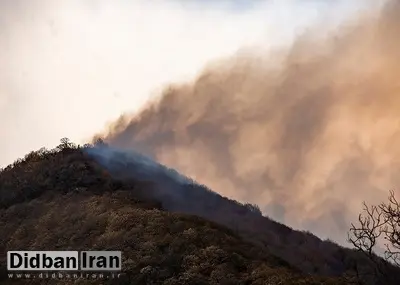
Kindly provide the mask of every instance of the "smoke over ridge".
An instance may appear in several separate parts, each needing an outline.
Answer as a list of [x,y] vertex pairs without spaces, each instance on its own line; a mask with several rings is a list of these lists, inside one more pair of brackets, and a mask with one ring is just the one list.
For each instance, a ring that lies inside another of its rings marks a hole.
[[384,200],[389,189],[398,189],[400,164],[400,83],[398,79],[400,52],[400,3],[390,0],[379,14],[364,15],[322,39],[315,30],[298,38],[290,48],[261,58],[245,54],[210,65],[195,81],[168,86],[161,97],[137,114],[124,116],[102,135],[112,146],[138,150],[208,186],[218,193],[239,200],[258,204],[268,216],[294,227],[310,230],[321,236],[343,241],[350,222],[356,218],[362,200],[375,203]]
[[106,124],[116,120],[122,113],[136,111],[166,84],[190,80],[210,61],[234,54],[239,49],[256,46],[265,49],[289,44],[297,34],[320,19],[324,19],[324,26],[334,26],[360,9],[371,9],[376,0],[333,1],[309,0],[305,1],[295,0],[282,1],[260,0],[254,1],[232,0],[201,1],[197,0],[156,0],[152,1],[136,0],[32,0],[28,2],[21,0],[0,1],[0,129],[6,139],[0,140],[0,167],[7,165],[33,149],[52,147],[64,136],[78,143],[84,143]]

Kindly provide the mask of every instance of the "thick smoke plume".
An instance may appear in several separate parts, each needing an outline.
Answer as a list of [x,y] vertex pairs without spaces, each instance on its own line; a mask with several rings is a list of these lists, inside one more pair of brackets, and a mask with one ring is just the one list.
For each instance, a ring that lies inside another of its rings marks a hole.
[[138,150],[208,186],[218,193],[239,200],[258,204],[267,215],[296,228],[308,229],[324,237],[328,236],[342,242],[350,222],[356,218],[363,200],[374,203],[385,200],[389,189],[400,189],[400,79],[400,3],[391,0],[378,14],[362,15],[330,35],[322,37],[316,30],[303,35],[287,50],[268,55],[262,59],[243,54],[210,66],[193,82],[168,87],[159,99],[134,116],[125,115],[103,137],[113,146]]

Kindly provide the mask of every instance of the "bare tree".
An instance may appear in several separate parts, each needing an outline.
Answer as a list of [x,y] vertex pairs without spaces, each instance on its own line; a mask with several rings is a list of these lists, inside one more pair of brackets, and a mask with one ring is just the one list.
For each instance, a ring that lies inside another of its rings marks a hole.
[[[391,277],[393,277],[393,269],[400,266],[400,204],[396,199],[393,191],[390,191],[388,202],[377,205],[368,206],[364,201],[363,206],[363,213],[358,216],[358,225],[352,223],[348,239],[351,244],[358,250],[364,253],[374,264],[374,272],[367,272],[379,277],[380,280],[384,280],[384,284],[391,284]],[[384,259],[374,253],[375,251],[383,255]],[[378,247],[383,246],[380,253]]]

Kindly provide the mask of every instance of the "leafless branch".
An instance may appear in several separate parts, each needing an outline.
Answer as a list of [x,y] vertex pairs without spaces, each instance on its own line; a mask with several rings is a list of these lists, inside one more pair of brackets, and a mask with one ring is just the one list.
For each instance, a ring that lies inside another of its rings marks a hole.
[[[363,206],[363,213],[358,216],[358,225],[351,224],[350,232],[348,238],[349,242],[358,250],[366,254],[371,261],[375,263],[375,269],[376,273],[385,277],[387,274],[387,269],[390,263],[396,266],[400,266],[400,205],[396,198],[395,199],[394,191],[390,191],[389,197],[387,203],[382,203],[377,206],[373,205],[369,207],[364,201]],[[377,256],[374,252],[375,251],[379,243],[383,243],[384,247],[384,259]]]

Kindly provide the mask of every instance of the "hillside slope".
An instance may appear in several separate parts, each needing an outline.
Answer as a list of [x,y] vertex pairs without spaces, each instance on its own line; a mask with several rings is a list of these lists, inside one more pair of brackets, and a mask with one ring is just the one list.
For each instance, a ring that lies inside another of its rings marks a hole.
[[263,216],[257,205],[245,204],[223,197],[204,186],[200,185],[189,178],[179,174],[174,170],[161,165],[138,153],[124,151],[106,146],[101,143],[102,147],[89,148],[86,152],[113,175],[125,181],[131,179],[138,181],[145,180],[152,176],[153,187],[151,192],[146,192],[151,198],[161,202],[164,208],[171,211],[193,214],[224,225],[233,230],[246,240],[250,241],[254,244],[283,259],[293,266],[306,273],[327,276],[352,276],[356,275],[367,284],[397,284],[400,279],[399,268],[388,265],[385,276],[378,276],[374,274],[376,267],[368,258],[359,252],[342,247],[328,240],[324,241],[310,233],[297,231]]
[[[153,176],[147,177],[137,170],[137,161],[127,158],[121,160],[121,154],[114,155],[106,161],[99,158],[95,147],[75,148],[65,140],[64,143],[54,150],[33,152],[0,172],[0,247],[1,281],[6,283],[5,262],[5,251],[17,249],[76,249],[121,249],[128,258],[124,264],[127,273],[124,279],[109,281],[113,284],[128,281],[124,284],[267,284],[269,279],[271,284],[316,284],[346,284],[342,279],[309,276],[310,270],[304,270],[304,264],[318,268],[325,267],[327,273],[315,270],[320,275],[341,275],[352,269],[351,265],[356,261],[365,267],[369,265],[361,255],[331,243],[322,242],[313,235],[297,232],[261,216],[256,207],[239,203],[220,196],[203,186],[196,184],[174,172],[169,176],[171,170],[150,164],[142,164],[142,170],[154,170]],[[202,218],[208,218],[231,229],[218,225]]]
[[[109,284],[276,284],[283,282],[287,284],[345,284],[336,279],[320,278],[302,275],[283,261],[244,241],[231,231],[221,226],[197,217],[163,211],[160,204],[143,198],[149,184],[139,182],[123,183],[112,178],[92,161],[80,150],[66,148],[60,151],[31,153],[27,157],[2,171],[0,175],[0,195],[1,199],[0,222],[0,247],[1,281],[3,285],[9,282],[5,268],[5,251],[14,249],[37,250],[83,250],[87,249],[110,250],[122,250],[124,254],[124,269],[126,273],[122,278],[109,281]],[[34,281],[43,285],[44,280]]]
[[[152,209],[140,204],[125,191],[96,195],[84,193],[60,195],[44,197],[10,207],[1,213],[0,228],[5,229],[0,242],[7,247],[0,250],[20,248],[34,250],[84,250],[88,249],[101,250],[122,250],[124,255],[124,270],[126,274],[122,278],[110,282],[110,284],[237,284],[278,284],[283,281],[287,284],[342,284],[338,280],[304,276],[283,267],[283,263],[245,242],[228,230],[213,223],[191,216],[170,213],[157,209]],[[4,255],[1,259],[1,264],[4,264]]]

